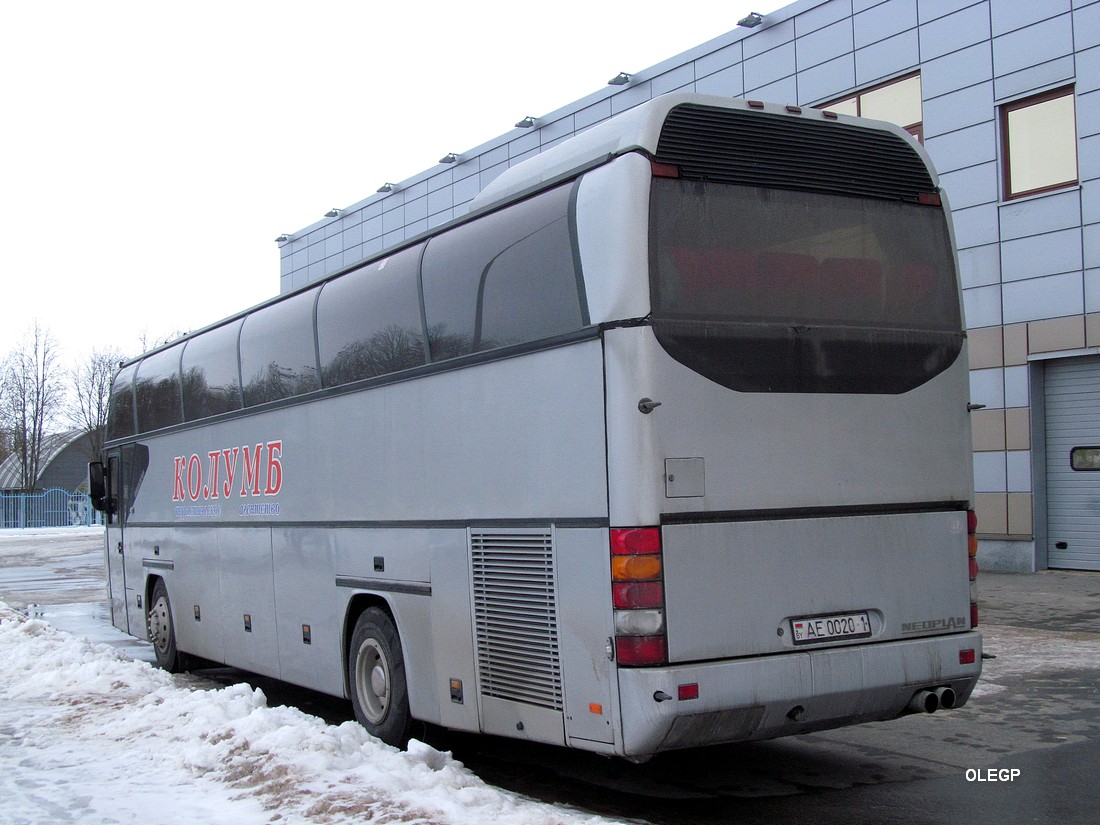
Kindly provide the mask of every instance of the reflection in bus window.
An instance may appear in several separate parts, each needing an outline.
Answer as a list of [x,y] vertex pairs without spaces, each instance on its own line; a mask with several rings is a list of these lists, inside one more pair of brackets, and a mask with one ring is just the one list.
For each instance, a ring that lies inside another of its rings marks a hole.
[[255,311],[245,319],[240,341],[241,364],[244,404],[250,406],[303,394],[319,388],[313,332],[313,309],[318,290],[313,289]]
[[182,367],[184,416],[188,421],[240,409],[241,405],[240,377],[237,353],[238,339],[241,322],[237,321],[206,332],[189,341],[184,352]]
[[387,374],[422,365],[426,362],[417,281],[418,266],[423,244],[362,267],[326,283],[322,290],[317,309],[318,342],[323,384],[330,387]]
[[146,432],[181,423],[182,419],[179,370],[182,345],[177,345],[145,357],[139,365],[136,378],[137,416],[138,432]]
[[108,418],[106,438],[110,440],[134,434],[136,432],[133,405],[134,401],[133,383],[138,364],[132,364],[121,369],[113,380],[108,411]]

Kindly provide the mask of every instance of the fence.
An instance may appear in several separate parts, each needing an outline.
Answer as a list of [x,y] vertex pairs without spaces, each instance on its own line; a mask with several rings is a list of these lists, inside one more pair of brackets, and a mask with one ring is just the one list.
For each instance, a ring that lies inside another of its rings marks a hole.
[[98,515],[93,509],[88,494],[70,492],[60,488],[52,488],[42,491],[28,494],[22,493],[0,493],[0,528],[31,528],[91,525],[99,522]]

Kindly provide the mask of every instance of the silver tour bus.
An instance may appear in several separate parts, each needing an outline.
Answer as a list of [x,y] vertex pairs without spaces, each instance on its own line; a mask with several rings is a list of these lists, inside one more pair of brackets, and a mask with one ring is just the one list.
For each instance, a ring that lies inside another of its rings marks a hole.
[[897,127],[812,109],[673,93],[653,100],[507,170],[480,194],[469,214],[322,281],[236,315],[124,364],[114,380],[105,453],[90,469],[94,497],[108,515],[106,558],[113,623],[154,645],[159,665],[173,671],[198,661],[223,663],[350,699],[361,724],[387,743],[406,743],[414,721],[574,747],[637,760],[671,749],[782,736],[961,706],[979,678],[982,654],[973,583],[976,574],[966,344],[951,226],[937,178],[922,148]]

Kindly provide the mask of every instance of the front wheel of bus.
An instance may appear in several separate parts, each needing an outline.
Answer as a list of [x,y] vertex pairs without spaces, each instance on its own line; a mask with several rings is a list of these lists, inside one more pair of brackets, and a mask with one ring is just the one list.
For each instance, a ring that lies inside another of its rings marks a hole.
[[183,671],[183,659],[177,650],[170,602],[166,586],[162,580],[158,580],[154,587],[146,616],[149,640],[153,644],[157,665],[163,669],[173,673]]
[[353,708],[357,719],[372,735],[393,746],[404,747],[408,744],[411,722],[403,657],[397,629],[390,617],[379,608],[370,607],[357,620],[351,641],[348,664]]

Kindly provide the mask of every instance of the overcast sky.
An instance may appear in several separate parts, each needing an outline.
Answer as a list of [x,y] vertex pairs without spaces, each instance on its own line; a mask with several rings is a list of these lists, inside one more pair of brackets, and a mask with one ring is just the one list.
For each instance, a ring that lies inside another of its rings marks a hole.
[[561,0],[541,5],[493,0],[443,2],[198,0],[185,4],[131,0],[5,3],[0,14],[0,213],[3,322],[0,326],[0,356],[12,349],[35,318],[59,340],[65,363],[74,363],[86,349],[112,344],[133,355],[142,334],[154,339],[205,325],[279,293],[278,235],[315,223],[329,209],[361,201],[385,181],[402,181],[433,165],[444,153],[469,150],[507,131],[524,115],[541,116],[598,90],[618,71],[637,72],[731,30],[749,10],[766,13],[787,4],[685,0],[670,4],[620,4]]

